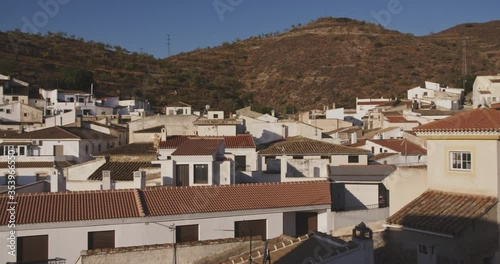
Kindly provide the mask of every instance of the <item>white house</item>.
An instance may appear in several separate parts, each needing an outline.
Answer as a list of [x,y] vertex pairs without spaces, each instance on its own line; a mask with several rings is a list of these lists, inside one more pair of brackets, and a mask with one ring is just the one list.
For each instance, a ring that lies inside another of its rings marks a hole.
[[192,109],[191,105],[187,104],[183,102],[180,101],[175,103],[170,104],[165,107],[165,114],[168,115],[191,115],[192,113]]
[[316,181],[304,183],[246,184],[218,186],[166,187],[104,191],[54,193],[46,194],[19,194],[15,196],[16,208],[15,229],[10,226],[9,195],[0,195],[0,236],[4,238],[0,240],[0,259],[11,262],[46,261],[60,257],[68,263],[76,263],[81,251],[86,250],[160,244],[177,242],[198,241],[255,235],[260,235],[263,239],[272,238],[285,234],[294,236],[301,235],[315,231],[329,232],[331,210],[330,185],[328,181]]
[[477,76],[475,81],[473,85],[473,108],[478,108],[480,105],[489,107],[492,104],[500,102],[500,76]]
[[368,165],[368,159],[369,151],[357,148],[334,144],[302,137],[294,137],[272,143],[272,145],[259,151],[259,174],[253,175],[255,181],[276,181],[280,182],[295,181],[303,181],[312,180],[320,178],[328,178],[328,166],[353,165]]
[[400,166],[408,166],[425,165],[427,162],[427,150],[424,148],[406,139],[369,139],[371,140],[366,140],[365,145],[358,147],[371,151],[374,156],[370,158],[370,161],[380,164],[392,164]]
[[159,161],[152,162],[156,164],[161,164],[161,175],[164,185],[186,186],[222,185],[235,184],[234,155],[226,153],[224,138],[210,138],[188,137],[169,155],[164,152],[160,152]]
[[91,159],[91,154],[100,152],[114,147],[118,145],[118,138],[94,130],[86,129],[79,127],[53,127],[9,136],[1,140],[4,147],[4,155],[7,155],[7,149],[11,147],[17,150],[19,161],[31,161],[62,160],[77,162],[82,162]]

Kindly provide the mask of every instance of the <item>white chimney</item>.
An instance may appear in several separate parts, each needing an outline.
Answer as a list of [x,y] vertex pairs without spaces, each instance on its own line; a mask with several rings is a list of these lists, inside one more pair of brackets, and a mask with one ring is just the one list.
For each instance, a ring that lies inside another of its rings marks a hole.
[[144,171],[134,171],[133,174],[133,182],[134,188],[140,189],[144,189],[146,185],[146,172]]
[[51,176],[50,177],[50,191],[53,192],[64,192],[66,191],[65,180],[61,170],[54,170]]
[[111,177],[111,171],[107,170],[103,171],[102,172],[102,190],[111,190],[113,189]]
[[164,126],[161,130],[161,141],[166,141],[167,137],[167,131],[165,127]]

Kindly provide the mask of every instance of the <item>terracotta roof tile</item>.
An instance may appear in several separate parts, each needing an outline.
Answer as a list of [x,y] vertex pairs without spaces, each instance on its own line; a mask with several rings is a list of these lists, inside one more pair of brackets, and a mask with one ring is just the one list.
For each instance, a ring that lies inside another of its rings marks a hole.
[[[16,194],[16,224],[44,223],[74,221],[80,221],[104,219],[129,218],[141,217],[141,214],[136,203],[134,193],[137,190],[115,190],[113,191],[94,191],[76,192],[54,193],[20,194]],[[9,217],[8,207],[9,195],[0,195],[0,225],[7,225]]]
[[227,136],[223,137],[225,142],[226,148],[230,149],[233,148],[256,148],[256,146],[252,135],[248,134],[240,134],[242,135],[231,136]]
[[313,155],[346,154],[366,154],[370,153],[370,151],[358,148],[324,142],[302,137],[293,137],[285,140],[279,141],[273,144],[269,147],[260,151],[259,150],[259,154],[268,155],[284,155],[282,154],[291,155]]
[[219,146],[224,140],[219,138],[208,139],[206,138],[189,138],[176,149],[172,154],[174,156],[196,156],[213,155],[217,150]]
[[395,151],[400,153],[405,156],[408,155],[425,155],[427,154],[427,150],[412,142],[408,140],[398,139],[384,139],[380,140],[369,140],[369,141],[384,147]]
[[441,131],[446,132],[457,131],[464,132],[479,131],[500,132],[500,110],[490,109],[477,109],[475,110],[467,111],[460,114],[436,121],[412,129],[417,132],[437,132]]
[[388,122],[393,123],[420,123],[417,121],[411,120],[407,120],[405,117],[401,116],[385,116]]
[[95,156],[114,156],[112,155],[121,156],[125,155],[136,156],[147,156],[156,155],[157,151],[156,151],[152,142],[150,143],[134,143],[117,147],[116,147],[94,155]]
[[200,137],[195,135],[191,136],[168,136],[166,140],[160,143],[160,149],[175,149],[179,147],[183,143],[190,138],[216,139],[224,139],[227,149],[236,148],[256,148],[256,146],[252,135],[248,134],[241,134],[234,136],[212,137]]
[[132,132],[134,133],[161,133],[161,131],[165,126],[161,125],[163,126],[158,126],[145,129],[136,131]]
[[329,181],[312,181],[314,182],[280,183],[244,184],[234,185],[200,187],[168,187],[150,188],[143,190],[145,204],[150,205],[148,213],[152,216],[186,214],[218,212],[229,211],[251,210],[300,206],[326,205],[331,203]]
[[183,143],[191,137],[197,137],[195,136],[189,136],[178,135],[174,136],[168,136],[165,141],[160,142],[160,144],[159,148],[162,149],[175,149],[179,147]]
[[488,212],[499,200],[495,197],[474,195],[428,190],[387,219],[387,223],[399,225],[405,227],[451,235],[458,235],[468,226]]
[[[55,193],[17,194],[16,199],[16,225],[25,224],[113,219],[134,218],[146,216],[160,216],[250,210],[322,205],[329,207],[331,203],[330,186],[329,181],[311,181],[309,182],[248,184],[216,186],[192,187],[155,187],[142,190],[138,189]],[[9,217],[8,205],[9,195],[0,195],[0,225],[7,226]]]
[[93,173],[88,177],[88,180],[93,180],[102,181],[102,172],[108,170],[106,171],[110,171],[111,176],[111,180],[116,181],[133,181],[133,171],[137,171],[141,168],[147,168],[151,166],[151,162],[107,162],[101,166]]

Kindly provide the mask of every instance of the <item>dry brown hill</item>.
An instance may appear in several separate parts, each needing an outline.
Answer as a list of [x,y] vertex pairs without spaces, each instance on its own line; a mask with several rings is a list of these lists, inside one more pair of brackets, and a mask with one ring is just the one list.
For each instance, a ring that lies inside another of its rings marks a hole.
[[[500,20],[481,24],[463,24],[439,33],[421,37],[388,30],[376,25],[344,18],[322,18],[303,26],[294,26],[282,33],[268,34],[230,43],[223,43],[220,47],[201,49],[159,60],[147,55],[128,52],[119,47],[114,47],[101,43],[86,42],[59,34],[48,36],[29,35],[18,32],[0,33],[0,73],[12,74],[43,86],[55,86],[63,68],[72,67],[84,68],[94,73],[98,90],[127,96],[146,97],[156,105],[161,105],[178,100],[183,100],[199,108],[207,104],[229,111],[250,104],[265,111],[265,106],[275,108],[280,112],[317,107],[334,102],[341,106],[353,106],[355,97],[394,96],[404,96],[407,89],[430,80],[453,86],[462,84],[463,46],[465,38],[467,42],[467,64],[470,75],[495,74],[500,72]],[[9,38],[15,40],[13,46]]]

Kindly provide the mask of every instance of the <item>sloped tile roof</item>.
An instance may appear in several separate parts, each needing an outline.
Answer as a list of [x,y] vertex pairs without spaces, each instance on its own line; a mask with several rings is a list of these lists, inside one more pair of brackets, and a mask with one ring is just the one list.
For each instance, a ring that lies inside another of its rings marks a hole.
[[384,147],[395,151],[400,153],[405,156],[408,155],[425,155],[427,154],[427,150],[420,146],[408,140],[398,139],[389,139],[373,140],[374,139],[370,140],[369,141]]
[[126,145],[125,145],[106,150],[106,151],[93,155],[96,156],[114,156],[112,155],[121,156],[125,155],[130,156],[147,156],[156,155],[157,152],[154,147],[153,143],[134,143]]
[[[66,161],[46,162],[38,162],[34,161],[30,162],[15,162],[16,168],[53,168],[56,166],[60,168],[65,168],[74,165],[73,163]],[[0,167],[1,169],[8,168],[8,162],[0,162]]]
[[229,211],[252,210],[301,206],[326,205],[331,203],[329,182],[325,181],[313,181],[311,182],[285,183],[273,183],[245,184],[218,186],[196,187],[168,187],[150,188],[143,190],[144,199],[146,204],[150,205],[148,213],[152,216],[186,214],[220,212]]
[[417,132],[451,132],[455,131],[464,132],[481,131],[496,132],[500,132],[500,110],[483,108],[464,112],[453,116],[416,127],[413,130]]
[[389,157],[396,155],[400,155],[397,153],[381,153],[376,155],[375,155],[369,158],[369,161],[376,161]]
[[183,143],[191,137],[197,137],[195,136],[188,136],[180,135],[176,135],[174,136],[168,136],[165,141],[160,142],[160,144],[159,148],[162,149],[175,149],[179,147]]
[[[156,187],[143,189],[113,190],[55,193],[17,194],[16,199],[16,225],[39,223],[82,221],[105,219],[112,219],[135,218],[147,216],[161,216],[251,210],[321,205],[327,207],[331,205],[330,185],[329,181],[312,181],[308,182],[244,184],[218,186],[190,187]],[[4,226],[8,224],[9,214],[8,207],[9,195],[0,195],[0,225]]]
[[224,140],[219,138],[208,139],[206,138],[189,138],[176,149],[172,154],[174,156],[198,156],[213,155],[217,150],[219,146]]
[[5,137],[7,139],[91,139],[116,139],[117,137],[100,132],[94,130],[76,127],[52,127],[24,133],[13,135]]
[[405,117],[401,116],[385,116],[388,122],[393,123],[420,123],[417,121],[411,120],[407,120]]
[[458,235],[474,221],[479,219],[497,204],[498,200],[497,197],[473,195],[458,193],[453,193],[434,190],[428,190],[398,211],[387,219],[387,223],[427,231],[451,235]]
[[107,162],[101,166],[93,173],[88,177],[88,180],[92,180],[101,181],[102,179],[102,171],[110,171],[111,176],[111,180],[116,181],[133,181],[133,171],[137,171],[141,168],[147,168],[151,166],[151,162]]
[[168,136],[166,140],[160,143],[160,149],[175,149],[179,147],[183,143],[190,138],[218,139],[223,139],[226,145],[226,149],[237,148],[256,148],[256,146],[252,135],[248,134],[241,134],[234,136],[212,137],[200,137],[195,135],[191,136]]
[[161,133],[161,131],[164,127],[163,124],[162,126],[158,126],[145,129],[136,131],[132,132],[134,133]]
[[[112,191],[95,191],[52,193],[20,194],[16,194],[16,224],[47,223],[56,222],[79,221],[105,219],[128,218],[134,218],[143,216],[136,201],[137,197],[136,190],[114,190]],[[0,225],[7,225],[9,217],[8,205],[9,195],[0,195]]]
[[294,137],[292,138],[288,138],[285,140],[279,141],[273,144],[269,147],[265,149],[259,151],[259,154],[268,155],[316,155],[343,154],[369,154],[370,151],[358,148],[324,142],[302,137]]
[[230,149],[233,148],[256,148],[256,146],[252,135],[248,134],[239,134],[241,135],[231,136],[227,136],[223,137],[225,142],[226,148]]

